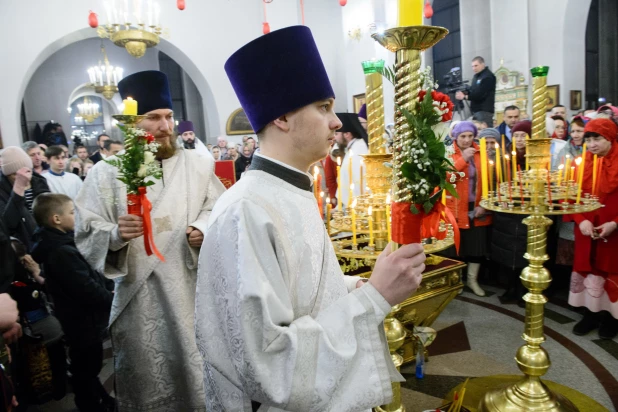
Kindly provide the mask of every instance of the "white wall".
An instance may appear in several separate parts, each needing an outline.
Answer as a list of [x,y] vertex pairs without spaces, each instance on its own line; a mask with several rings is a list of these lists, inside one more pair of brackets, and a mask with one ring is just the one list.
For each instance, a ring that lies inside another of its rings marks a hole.
[[471,62],[474,57],[479,56],[483,57],[492,71],[495,71],[499,66],[492,65],[491,26],[490,0],[460,0],[460,28],[462,60],[462,74],[464,79],[468,79],[472,78],[474,74],[471,68]]
[[[44,123],[52,119],[64,126],[66,133],[70,134],[70,115],[66,109],[70,101],[70,97],[75,88],[88,81],[87,69],[103,58],[100,49],[101,40],[95,39],[87,39],[72,44],[60,50],[44,62],[36,71],[30,80],[24,94],[24,107],[27,120],[31,122],[36,121],[43,127]],[[138,71],[147,70],[155,70],[159,68],[157,50],[150,48],[142,59],[134,59],[121,49],[110,44],[106,46],[106,51],[111,64],[123,67],[125,76]]]
[[[177,10],[173,1],[160,2],[163,25],[169,29],[171,37],[162,40],[157,47],[177,62],[195,83],[203,99],[203,107],[208,137],[224,134],[228,116],[240,106],[226,75],[223,66],[228,57],[241,46],[261,35],[263,15],[261,1],[249,0],[230,0],[226,1],[199,1],[189,2],[185,11]],[[61,8],[56,3],[44,0],[34,0],[14,2],[8,8],[8,0],[0,0],[5,6],[0,14],[0,38],[5,39],[0,44],[0,55],[10,60],[11,64],[0,64],[0,94],[3,98],[3,104],[0,108],[0,122],[5,146],[22,142],[20,127],[20,110],[25,91],[30,79],[39,66],[53,53],[74,42],[96,36],[96,31],[87,26],[87,16],[90,9],[103,15],[102,1],[64,0]],[[341,33],[341,19],[337,16],[341,11],[338,2],[330,0],[314,0],[306,3],[306,24],[316,32],[317,41],[331,79],[337,79],[335,86],[337,95],[347,95],[341,80],[343,73],[343,55],[337,33]],[[273,30],[300,23],[300,13],[297,1],[276,1],[268,5],[268,18]],[[107,49],[116,47],[107,41]],[[19,41],[7,41],[6,39],[19,39]],[[67,110],[65,103],[60,110]],[[101,23],[106,19],[100,16]]]

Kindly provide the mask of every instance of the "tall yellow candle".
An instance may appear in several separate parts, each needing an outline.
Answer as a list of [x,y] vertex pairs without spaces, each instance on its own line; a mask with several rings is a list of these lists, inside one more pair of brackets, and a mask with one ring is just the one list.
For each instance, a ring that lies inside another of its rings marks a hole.
[[517,171],[517,153],[514,149],[511,154],[512,154],[512,172],[513,180],[515,180],[515,177],[518,176]]
[[331,222],[331,216],[332,206],[330,197],[327,197],[326,200],[327,203],[326,208],[327,208],[326,217],[327,232],[330,236]]
[[399,0],[399,6],[398,25],[401,27],[406,26],[423,25],[423,0]]
[[529,170],[529,160],[527,154],[528,143],[529,139],[529,135],[526,134],[526,138],[525,155],[525,170]]
[[[573,166],[569,169],[571,169],[570,174],[570,180],[575,181],[575,166]],[[576,161],[577,163],[577,160]]]
[[314,166],[314,183],[313,181],[314,189],[314,195],[316,199],[316,201],[319,201],[319,196],[318,177],[319,171],[317,166]]
[[[592,195],[596,195],[596,191],[597,171],[597,156],[596,153],[593,157],[593,174],[592,191]],[[585,156],[585,151],[584,154]]]
[[[350,185],[349,192],[348,203],[347,207],[349,208],[351,205],[351,201],[353,197],[354,188],[354,184],[352,182]],[[356,199],[354,199],[354,202],[356,202]],[[354,207],[353,205],[352,207]]]
[[570,155],[566,155],[566,163],[564,171],[565,172],[564,177],[565,182],[569,180],[569,176],[568,175],[571,165],[571,159]]
[[341,199],[342,199],[341,195],[343,190],[341,182],[341,175],[340,171],[341,165],[341,158],[337,156],[337,175],[338,193],[338,197],[337,201],[338,205],[338,211],[342,212],[342,203]]
[[487,156],[486,139],[480,139],[480,156],[481,178],[482,198],[488,198],[488,186],[487,163]]
[[506,169],[506,151],[505,136],[503,133],[502,138],[502,144],[501,148],[502,154],[502,158],[504,161],[504,162],[501,168],[504,170],[504,176],[506,181],[507,170]]
[[441,199],[441,203],[446,206],[446,189],[443,189],[442,192]]
[[578,190],[577,195],[576,204],[579,204],[581,197],[582,186],[583,182],[583,178],[585,166],[585,157],[586,145],[584,144],[583,152],[584,156],[578,158],[577,167],[578,165]]
[[138,111],[138,102],[129,96],[128,98],[123,100],[124,107],[123,111],[123,115],[137,115]]
[[374,242],[373,223],[373,218],[372,213],[373,211],[371,206],[369,206],[368,209],[368,216],[369,236],[369,247],[374,247]]
[[489,191],[493,192],[494,188],[493,187],[494,166],[494,162],[493,161],[489,161],[489,171],[488,175],[489,185]]
[[561,185],[563,170],[565,166],[563,165],[565,164],[560,164],[558,167],[558,180],[557,185],[559,186]]
[[386,207],[386,212],[387,232],[387,241],[390,242],[391,240],[391,199],[390,195],[391,194],[387,195],[385,209]]
[[363,159],[361,159],[360,164],[360,175],[361,183],[360,181],[361,188],[360,186],[361,192],[361,196],[363,195],[365,191],[365,187],[363,183]]
[[495,144],[496,152],[496,171],[498,178],[497,184],[496,185],[498,191],[499,189],[500,184],[502,181],[502,162],[500,156],[500,148],[498,144],[498,143]]
[[357,242],[356,235],[357,235],[356,228],[356,213],[355,209],[356,205],[356,200],[355,198],[351,205],[351,215],[352,235],[352,244],[353,246],[357,246]]

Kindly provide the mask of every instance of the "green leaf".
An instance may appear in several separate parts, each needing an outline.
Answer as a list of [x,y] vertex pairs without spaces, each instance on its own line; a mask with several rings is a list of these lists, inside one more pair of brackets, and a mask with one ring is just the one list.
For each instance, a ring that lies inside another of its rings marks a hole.
[[427,215],[432,209],[434,205],[431,201],[432,200],[427,200],[423,205],[424,210]]
[[410,208],[411,213],[415,214],[416,215],[420,213],[420,212],[417,208],[415,204],[413,203]]
[[450,183],[447,182],[446,181],[444,186],[447,191],[454,197],[458,199],[459,199],[458,193],[457,192],[455,186]]
[[415,168],[412,163],[406,162],[401,165],[401,171],[404,177],[405,177],[409,180],[413,180],[415,171]]

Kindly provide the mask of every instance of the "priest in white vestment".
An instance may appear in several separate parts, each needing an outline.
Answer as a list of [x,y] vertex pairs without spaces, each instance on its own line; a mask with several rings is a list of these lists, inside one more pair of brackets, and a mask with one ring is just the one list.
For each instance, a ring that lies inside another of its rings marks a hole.
[[200,139],[196,137],[195,130],[193,122],[189,121],[183,121],[178,124],[178,136],[177,140],[179,145],[183,146],[186,150],[195,150],[195,154],[196,153],[203,156],[208,156],[212,157],[211,153]]
[[346,208],[351,201],[350,196],[350,184],[354,184],[352,192],[354,197],[361,195],[361,171],[362,155],[368,154],[367,138],[367,134],[360,122],[357,114],[353,113],[336,113],[342,123],[342,127],[336,132],[335,139],[338,145],[347,148],[341,165],[340,172],[341,176],[340,180],[342,188],[338,188],[338,200],[343,201],[342,206]]
[[260,147],[249,169],[240,180],[219,199],[210,217],[200,260],[196,301],[196,332],[199,349],[204,359],[204,382],[207,410],[215,412],[266,411],[325,412],[365,411],[390,401],[392,396],[391,379],[402,380],[392,362],[385,337],[383,321],[392,306],[405,300],[419,285],[425,260],[421,245],[409,245],[380,257],[369,282],[343,276],[312,192],[311,165],[326,156],[341,123],[334,112],[334,94],[310,30],[304,26],[294,26],[267,34],[241,48],[226,62],[225,69],[253,128],[258,132]]
[[161,262],[155,255],[147,256],[144,246],[142,217],[127,215],[126,188],[117,178],[117,168],[100,161],[90,172],[76,201],[77,211],[76,244],[93,268],[115,280],[115,292],[110,320],[110,332],[114,356],[115,392],[119,411],[156,411],[161,412],[206,411],[203,384],[202,361],[196,345],[194,329],[194,307],[198,256],[212,208],[225,189],[214,173],[214,160],[208,156],[199,156],[192,150],[185,150],[176,144],[172,106],[167,77],[157,70],[132,74],[118,84],[123,99],[129,96],[138,101],[138,113],[147,116],[138,126],[151,133],[160,145],[157,157],[162,163],[163,177],[147,189],[147,196],[152,204],[151,218],[155,244],[166,260]]

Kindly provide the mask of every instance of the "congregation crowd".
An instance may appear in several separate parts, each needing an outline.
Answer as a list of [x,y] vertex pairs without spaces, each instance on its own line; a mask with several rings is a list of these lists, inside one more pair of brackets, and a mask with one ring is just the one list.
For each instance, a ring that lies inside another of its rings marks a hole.
[[[421,250],[402,248],[397,256],[414,268],[404,289],[396,293],[379,281],[393,274],[384,262],[371,284],[354,279],[328,283],[331,303],[350,292],[361,302],[339,323],[317,315],[330,301],[302,296],[320,282],[284,283],[299,269],[312,274],[335,273],[336,259],[324,246],[323,226],[309,224],[295,232],[288,223],[316,205],[306,191],[319,182],[333,205],[348,203],[348,191],[338,187],[337,162],[343,160],[341,170],[361,174],[360,156],[367,153],[366,112],[333,114],[333,95],[326,75],[306,93],[309,100],[285,103],[276,113],[253,107],[242,97],[246,93],[260,94],[258,82],[251,83],[241,48],[225,68],[260,140],[245,135],[240,145],[219,137],[215,145],[203,144],[190,121],[181,121],[175,130],[165,78],[160,72],[136,73],[120,82],[120,93],[139,99],[146,88],[162,86],[161,98],[150,103],[142,126],[163,145],[157,160],[161,162],[164,178],[149,188],[156,227],[156,243],[165,256],[165,263],[144,255],[144,224],[139,217],[126,214],[126,195],[117,184],[115,169],[103,161],[123,152],[123,143],[103,133],[96,138],[96,151],[62,140],[60,124],[44,134],[53,139],[4,148],[0,154],[0,272],[1,314],[20,313],[2,317],[3,342],[12,348],[11,372],[15,391],[14,403],[64,397],[70,375],[77,406],[83,411],[143,410],[165,406],[175,410],[227,410],[257,410],[261,402],[290,406],[303,383],[282,384],[293,375],[255,377],[253,355],[268,373],[270,351],[280,351],[283,358],[295,358],[300,350],[339,359],[338,347],[319,343],[337,339],[335,330],[345,329],[343,340],[369,336],[381,342],[376,330],[388,311],[417,288],[424,265]],[[567,159],[596,156],[605,160],[598,169],[598,193],[603,210],[554,220],[550,230],[547,264],[558,286],[570,287],[569,303],[585,312],[572,331],[582,336],[599,327],[599,337],[612,340],[618,332],[618,288],[614,250],[618,223],[618,108],[609,105],[568,117],[564,106],[555,106],[547,116],[547,131],[551,141],[551,170],[561,170]],[[461,250],[444,252],[467,263],[466,285],[478,296],[486,296],[481,283],[503,286],[502,304],[523,304],[524,289],[518,277],[525,266],[527,230],[519,215],[489,212],[481,207],[480,141],[485,138],[488,161],[496,162],[497,152],[516,153],[517,166],[524,170],[532,125],[517,106],[507,106],[499,125],[484,115],[453,122],[444,143],[457,173],[457,196],[446,196],[446,206],[452,211],[461,232]],[[97,378],[102,366],[103,341],[112,335],[116,378],[115,398],[111,397]],[[397,373],[386,369],[391,357],[378,349],[360,355],[366,367],[384,371],[382,376],[366,384],[380,387]],[[213,172],[216,161],[234,161],[237,188],[226,192]],[[295,128],[309,137],[319,126],[326,130],[324,142],[299,143],[278,138]],[[329,115],[326,124],[294,122],[292,112],[300,107]],[[336,382],[354,382],[365,377],[354,376],[345,368],[345,360],[328,372],[316,367],[314,378],[338,373]],[[317,255],[327,255],[316,264],[292,239],[310,236],[316,240]],[[225,328],[239,325],[251,331],[250,336],[225,336]],[[317,53],[292,43],[292,52],[315,60]],[[328,395],[328,410],[351,400]],[[592,192],[593,171],[584,170],[584,189]],[[272,344],[280,347],[256,355],[241,353]],[[296,208],[291,211],[276,203],[283,195]],[[46,348],[47,360],[35,357],[33,348]],[[230,321],[223,304],[240,309]],[[312,43],[303,29],[294,28],[302,41]],[[287,327],[298,320],[293,305],[302,313],[293,333]],[[271,154],[291,152],[287,163]],[[289,392],[282,401],[275,395],[282,386]],[[315,169],[322,178],[314,182],[307,172]],[[273,250],[260,248],[265,240],[273,241]],[[223,349],[228,339],[242,348]],[[277,46],[290,47],[289,40],[277,39]],[[287,288],[299,290],[288,300]],[[315,402],[308,395],[299,405]],[[294,67],[302,80],[303,67]],[[11,385],[2,373],[2,385]],[[255,388],[251,378],[264,384]],[[160,383],[139,385],[160,378]],[[273,280],[275,267],[281,277]],[[256,289],[247,292],[245,282]]]

